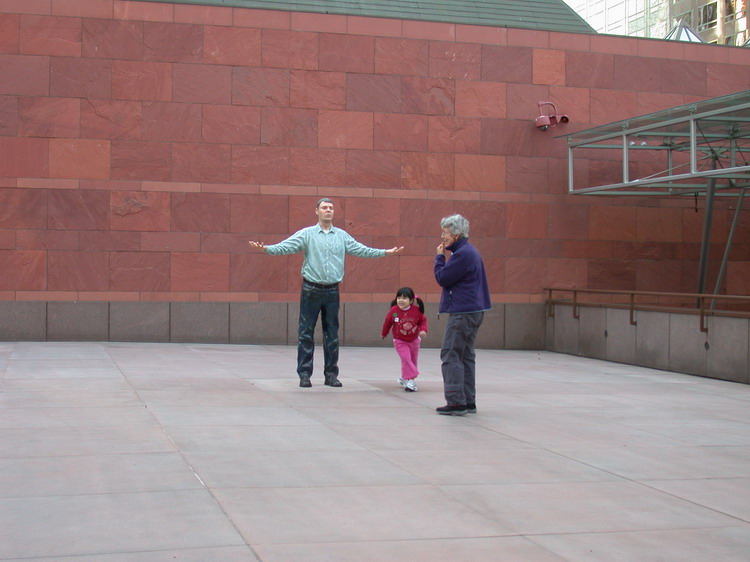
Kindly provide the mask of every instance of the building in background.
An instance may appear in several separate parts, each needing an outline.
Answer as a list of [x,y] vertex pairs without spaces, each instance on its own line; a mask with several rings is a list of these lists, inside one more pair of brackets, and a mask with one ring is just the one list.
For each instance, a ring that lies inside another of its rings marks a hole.
[[739,46],[744,45],[748,39],[748,15],[745,0],[566,0],[568,4],[592,26],[598,33],[656,38],[663,38],[681,22],[690,28],[706,43]]

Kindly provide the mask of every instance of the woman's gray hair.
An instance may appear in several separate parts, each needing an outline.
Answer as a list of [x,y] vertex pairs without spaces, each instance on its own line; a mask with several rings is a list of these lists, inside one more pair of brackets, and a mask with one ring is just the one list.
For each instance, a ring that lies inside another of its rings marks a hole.
[[440,223],[441,229],[448,229],[452,235],[458,235],[464,238],[469,238],[469,221],[460,214],[455,214],[443,218]]

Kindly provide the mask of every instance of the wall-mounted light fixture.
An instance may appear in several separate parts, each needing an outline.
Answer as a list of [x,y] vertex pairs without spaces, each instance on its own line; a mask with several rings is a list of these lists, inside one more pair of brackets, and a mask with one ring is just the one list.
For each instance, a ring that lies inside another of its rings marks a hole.
[[555,126],[559,123],[565,123],[569,122],[569,116],[562,114],[558,114],[554,103],[547,101],[539,101],[538,106],[540,115],[535,119],[535,126],[543,131]]

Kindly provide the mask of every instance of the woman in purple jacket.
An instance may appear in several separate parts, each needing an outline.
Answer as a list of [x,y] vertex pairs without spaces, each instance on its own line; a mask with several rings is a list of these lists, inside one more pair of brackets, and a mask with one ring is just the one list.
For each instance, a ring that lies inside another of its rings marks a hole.
[[468,242],[469,230],[469,221],[458,213],[441,219],[442,243],[438,246],[434,266],[435,279],[442,288],[439,312],[449,314],[441,350],[442,372],[446,405],[438,408],[437,413],[445,415],[463,415],[476,412],[475,369],[475,358],[474,343],[485,312],[491,308],[488,283],[482,259],[476,248]]

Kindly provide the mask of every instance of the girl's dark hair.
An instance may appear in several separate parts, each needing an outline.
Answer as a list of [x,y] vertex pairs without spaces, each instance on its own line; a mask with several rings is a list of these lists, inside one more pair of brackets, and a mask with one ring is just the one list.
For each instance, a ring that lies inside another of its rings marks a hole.
[[[396,297],[402,296],[412,300],[416,301],[417,305],[422,313],[424,313],[425,309],[422,299],[416,296],[412,288],[408,287],[402,287],[396,292]],[[391,302],[391,306],[395,306],[397,304],[397,300],[395,299]]]

